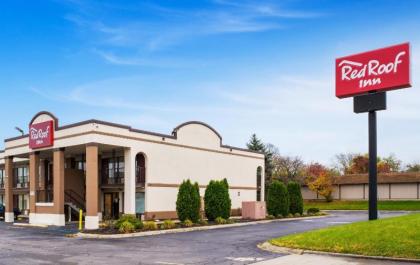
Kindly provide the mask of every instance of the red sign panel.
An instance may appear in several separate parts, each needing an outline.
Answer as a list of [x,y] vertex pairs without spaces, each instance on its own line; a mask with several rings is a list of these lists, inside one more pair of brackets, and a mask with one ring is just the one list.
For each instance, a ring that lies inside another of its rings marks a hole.
[[54,128],[53,126],[54,124],[52,120],[48,121],[30,125],[29,134],[29,146],[31,149],[35,149],[39,148],[52,146],[54,141]]
[[363,94],[372,91],[384,91],[408,87],[411,87],[410,82],[409,43],[402,44],[380,49],[344,57],[336,59],[336,97],[343,98]]

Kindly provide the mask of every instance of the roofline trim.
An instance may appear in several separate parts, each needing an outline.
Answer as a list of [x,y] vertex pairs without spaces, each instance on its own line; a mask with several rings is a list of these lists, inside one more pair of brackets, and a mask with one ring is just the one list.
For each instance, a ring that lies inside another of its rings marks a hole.
[[[94,119],[87,120],[62,126],[57,126],[55,131],[58,131],[88,124],[95,123],[113,127],[115,127],[129,130],[131,132],[140,133],[160,137],[171,139],[177,139],[177,132],[180,128],[190,124],[199,124],[204,126],[208,128],[214,132],[218,136],[220,140],[220,147],[235,150],[253,153],[260,154],[265,154],[262,152],[256,151],[243,148],[226,145],[222,144],[222,138],[220,134],[212,127],[204,122],[196,121],[191,121],[183,123],[179,125],[173,129],[172,135],[153,132],[145,130],[137,129],[131,127],[131,126],[115,123]],[[24,135],[5,139],[4,142],[8,142],[25,138],[29,137],[29,133]],[[56,117],[49,112],[39,112],[33,119],[33,120],[38,116],[42,114],[46,114]],[[57,121],[55,124],[58,124],[58,118]]]
[[172,134],[176,137],[178,130],[185,126],[193,124],[196,124],[201,125],[206,127],[212,131],[217,135],[220,140],[220,143],[222,143],[222,138],[220,134],[212,127],[209,125],[203,122],[197,121],[189,121],[181,124],[174,128]]
[[58,127],[58,119],[55,115],[48,111],[41,111],[36,114],[35,115],[31,120],[29,124],[29,126],[31,126],[37,117],[41,115],[47,115],[51,117],[52,117],[52,118],[54,122],[54,126],[56,131]]

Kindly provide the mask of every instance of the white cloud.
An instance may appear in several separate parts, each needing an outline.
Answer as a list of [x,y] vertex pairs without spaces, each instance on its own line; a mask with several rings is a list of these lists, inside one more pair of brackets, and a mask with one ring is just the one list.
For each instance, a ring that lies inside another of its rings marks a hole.
[[[116,5],[109,5],[97,3],[91,4],[76,4],[74,12],[67,15],[66,19],[77,25],[79,29],[97,39],[94,43],[105,46],[122,47],[140,49],[146,52],[152,52],[183,43],[187,41],[205,36],[219,34],[248,33],[282,29],[286,27],[285,20],[290,19],[301,19],[318,17],[322,15],[298,10],[291,10],[281,9],[275,5],[258,2],[231,2],[221,1],[215,3],[212,7],[187,10],[163,7],[145,3],[133,8],[132,12],[146,12],[160,18],[156,20],[146,20],[141,13],[134,19],[121,21],[113,19],[108,19],[102,15],[95,15],[98,13],[102,14],[107,12],[99,12],[105,10],[111,13],[113,9],[121,9]],[[137,61],[122,62],[113,58],[101,56],[117,64],[137,64]]]

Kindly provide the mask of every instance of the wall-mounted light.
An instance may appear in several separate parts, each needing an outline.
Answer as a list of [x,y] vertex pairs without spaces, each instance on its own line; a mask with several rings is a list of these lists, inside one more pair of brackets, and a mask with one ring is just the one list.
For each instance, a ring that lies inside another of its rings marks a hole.
[[15,129],[21,133],[21,135],[24,135],[24,131],[20,128],[16,126]]

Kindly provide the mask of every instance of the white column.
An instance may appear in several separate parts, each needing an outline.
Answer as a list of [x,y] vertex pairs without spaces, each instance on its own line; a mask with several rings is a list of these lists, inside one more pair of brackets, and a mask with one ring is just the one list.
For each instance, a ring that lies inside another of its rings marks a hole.
[[135,214],[135,194],[136,190],[135,167],[135,158],[136,154],[130,147],[124,150],[125,173],[124,188],[124,214]]

